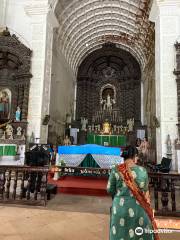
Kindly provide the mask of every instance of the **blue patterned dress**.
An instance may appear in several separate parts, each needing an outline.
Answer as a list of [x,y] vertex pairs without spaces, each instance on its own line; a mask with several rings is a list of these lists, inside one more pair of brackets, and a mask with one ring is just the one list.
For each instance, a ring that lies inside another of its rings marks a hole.
[[[111,212],[110,231],[110,240],[154,240],[154,235],[152,232],[152,226],[151,222],[144,209],[140,205],[126,185],[122,179],[120,174],[117,168],[113,167],[110,175],[107,187],[107,191],[113,196],[113,200]],[[145,192],[148,191],[148,176],[145,168],[136,165],[130,168],[135,181],[141,190]]]

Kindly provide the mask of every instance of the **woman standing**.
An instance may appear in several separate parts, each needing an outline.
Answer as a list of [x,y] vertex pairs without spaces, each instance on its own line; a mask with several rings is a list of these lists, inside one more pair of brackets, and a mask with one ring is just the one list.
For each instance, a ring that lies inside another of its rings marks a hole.
[[113,201],[111,213],[110,234],[110,240],[159,240],[158,234],[152,233],[152,229],[157,230],[156,224],[153,216],[153,212],[150,206],[150,197],[148,189],[148,176],[146,170],[142,167],[136,165],[138,152],[136,148],[130,146],[125,149],[122,155],[125,161],[125,163],[112,168],[107,187],[107,191],[112,195]]

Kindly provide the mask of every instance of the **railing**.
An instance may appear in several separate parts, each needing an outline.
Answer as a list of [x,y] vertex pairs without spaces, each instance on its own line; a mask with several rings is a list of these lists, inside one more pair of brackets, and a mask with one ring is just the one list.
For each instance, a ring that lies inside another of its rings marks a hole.
[[174,173],[167,173],[169,174],[161,173],[154,173],[150,172],[149,174],[151,190],[151,194],[153,194],[155,213],[156,215],[167,216],[180,216],[180,204],[178,204],[178,197],[180,197],[180,174]]
[[0,203],[10,203],[40,205],[46,205],[46,202],[47,176],[49,168],[47,167],[35,167],[15,166],[0,166]]

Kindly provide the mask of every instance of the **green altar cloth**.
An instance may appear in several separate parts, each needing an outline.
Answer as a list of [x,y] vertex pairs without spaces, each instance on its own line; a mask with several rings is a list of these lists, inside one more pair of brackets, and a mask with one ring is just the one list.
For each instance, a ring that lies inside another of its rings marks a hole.
[[92,134],[88,134],[87,139],[87,143],[90,144],[106,145],[111,146],[118,147],[122,146],[126,146],[126,136],[122,135],[100,135]]
[[16,145],[14,144],[0,144],[0,156],[16,156]]

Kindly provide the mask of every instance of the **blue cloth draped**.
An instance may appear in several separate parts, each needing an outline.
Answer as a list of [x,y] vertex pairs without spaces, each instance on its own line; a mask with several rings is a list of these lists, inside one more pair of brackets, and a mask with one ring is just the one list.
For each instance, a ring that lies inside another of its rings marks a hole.
[[111,155],[120,156],[121,154],[121,149],[116,147],[106,147],[94,144],[85,144],[87,145],[73,146],[59,146],[58,149],[58,154],[86,154],[84,155],[90,154],[107,155]]

